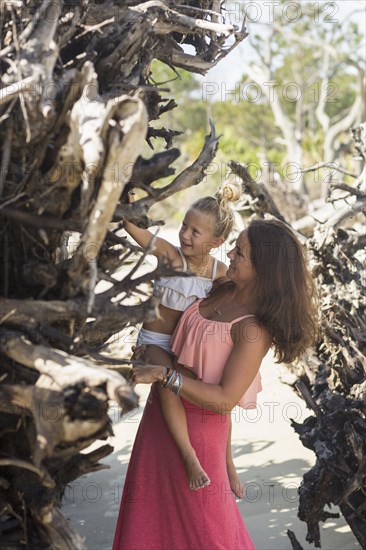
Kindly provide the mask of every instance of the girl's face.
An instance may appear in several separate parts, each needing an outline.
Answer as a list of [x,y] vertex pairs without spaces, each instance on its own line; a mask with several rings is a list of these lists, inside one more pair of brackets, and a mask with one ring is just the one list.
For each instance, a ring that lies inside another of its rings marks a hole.
[[221,245],[224,241],[224,237],[215,237],[214,233],[215,227],[215,222],[214,218],[211,214],[194,209],[187,210],[187,212],[183,220],[181,228],[179,232],[179,238],[182,251],[185,256],[204,256],[208,254],[210,250]]
[[251,259],[251,249],[246,230],[242,231],[237,240],[234,248],[227,254],[230,260],[229,267],[226,276],[237,283],[252,281],[254,281],[256,277],[256,272]]

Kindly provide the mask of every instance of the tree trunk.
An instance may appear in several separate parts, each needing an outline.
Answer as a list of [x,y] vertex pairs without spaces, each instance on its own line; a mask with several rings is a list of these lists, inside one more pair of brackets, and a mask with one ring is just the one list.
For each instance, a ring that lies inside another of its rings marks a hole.
[[[245,29],[225,23],[220,13],[220,2],[202,0],[177,5],[169,1],[94,1],[30,0],[26,2],[3,2],[0,9],[0,55],[1,71],[0,108],[1,162],[0,179],[0,311],[1,337],[0,396],[3,404],[0,417],[0,548],[52,548],[61,550],[85,548],[82,539],[74,533],[58,508],[66,485],[81,475],[104,467],[98,462],[113,450],[109,444],[87,454],[79,452],[98,439],[106,439],[112,432],[107,403],[117,402],[123,414],[137,405],[137,396],[121,374],[127,370],[129,350],[120,349],[118,358],[102,353],[107,340],[127,326],[155,318],[158,299],[152,296],[140,301],[148,283],[157,275],[173,275],[169,266],[163,266],[153,272],[135,276],[143,260],[142,251],[119,234],[124,218],[146,227],[153,224],[147,214],[152,204],[200,182],[219,145],[213,125],[195,162],[164,187],[153,186],[158,179],[175,174],[173,163],[180,153],[171,147],[176,132],[149,124],[178,105],[162,98],[150,75],[151,60],[158,59],[172,66],[203,74],[229,53],[246,35]],[[145,159],[139,155],[145,140],[150,144],[153,136],[168,148]],[[133,186],[142,188],[147,195],[130,206],[126,193]],[[67,240],[71,233],[78,238],[75,250],[68,249]],[[108,281],[110,288],[95,290],[100,281]],[[184,52],[182,44],[193,46],[194,53]],[[140,258],[135,266],[130,257],[137,252]]]

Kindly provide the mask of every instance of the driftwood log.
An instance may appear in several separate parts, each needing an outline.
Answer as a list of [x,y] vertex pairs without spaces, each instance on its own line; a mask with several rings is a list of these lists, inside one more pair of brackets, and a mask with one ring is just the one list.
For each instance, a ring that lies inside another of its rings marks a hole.
[[[286,376],[286,382],[291,383],[313,413],[301,424],[292,421],[293,428],[299,435],[303,445],[314,451],[316,458],[314,466],[304,476],[299,491],[299,518],[307,523],[308,529],[306,540],[321,548],[320,523],[340,515],[324,509],[332,504],[337,505],[362,548],[366,548],[366,319],[365,278],[366,240],[364,229],[366,209],[366,123],[353,130],[359,158],[364,162],[360,174],[353,174],[354,181],[352,185],[341,182],[334,183],[330,199],[338,206],[326,222],[307,224],[306,235],[311,227],[311,237],[297,233],[308,248],[314,276],[318,283],[321,324],[318,345],[296,365],[288,365],[290,375]],[[260,217],[272,216],[284,220],[283,216],[264,184],[253,180],[244,166],[232,161],[231,169],[235,175],[241,178],[247,195],[243,201],[243,210]],[[294,533],[288,531],[294,549],[300,550],[301,546]],[[345,170],[340,167],[340,172],[346,174]]]
[[[159,274],[172,274],[168,265],[145,275],[136,274],[144,255],[119,232],[124,218],[146,227],[153,225],[147,214],[152,204],[201,181],[219,143],[213,126],[196,161],[176,176],[173,164],[181,152],[171,146],[177,132],[149,124],[177,106],[174,99],[163,100],[149,70],[154,58],[171,66],[203,74],[229,53],[246,35],[245,29],[224,22],[220,0],[187,1],[53,0],[4,0],[0,7],[0,165],[0,400],[0,548],[84,549],[83,540],[72,530],[58,508],[66,485],[81,475],[104,467],[98,462],[113,450],[109,445],[81,454],[91,443],[112,434],[107,402],[116,400],[123,412],[137,405],[137,396],[121,375],[125,358],[113,359],[102,352],[107,340],[128,325],[155,318],[157,301],[140,288]],[[126,195],[132,186],[141,188],[146,196],[130,206]],[[162,144],[149,159],[139,155],[144,142]],[[155,181],[171,175],[171,183],[162,188],[154,186]],[[72,251],[67,245],[70,235],[77,236],[77,245]],[[99,281],[106,281],[110,288],[94,292]],[[136,265],[131,255],[142,255]],[[123,277],[114,275],[122,269]]]

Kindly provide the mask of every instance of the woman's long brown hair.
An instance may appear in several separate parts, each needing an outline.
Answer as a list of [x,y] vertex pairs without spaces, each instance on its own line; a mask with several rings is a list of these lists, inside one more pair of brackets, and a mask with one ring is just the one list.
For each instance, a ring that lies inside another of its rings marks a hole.
[[305,252],[301,244],[289,226],[277,220],[255,220],[250,223],[247,230],[251,251],[251,259],[257,274],[257,280],[255,300],[257,320],[269,330],[277,362],[292,362],[299,358],[309,346],[313,344],[317,334],[318,321],[315,284],[307,266]]

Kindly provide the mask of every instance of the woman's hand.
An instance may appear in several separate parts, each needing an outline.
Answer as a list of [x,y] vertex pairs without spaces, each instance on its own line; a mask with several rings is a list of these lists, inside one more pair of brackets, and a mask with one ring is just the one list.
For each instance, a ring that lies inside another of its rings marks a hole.
[[130,372],[129,377],[130,382],[135,385],[140,384],[148,384],[160,381],[161,382],[163,381],[166,374],[166,367],[160,366],[156,366],[152,367],[133,367]]
[[144,355],[146,351],[147,346],[146,345],[142,345],[140,346],[132,346],[132,351],[133,353],[131,357],[132,360],[136,360],[137,361],[142,360]]

